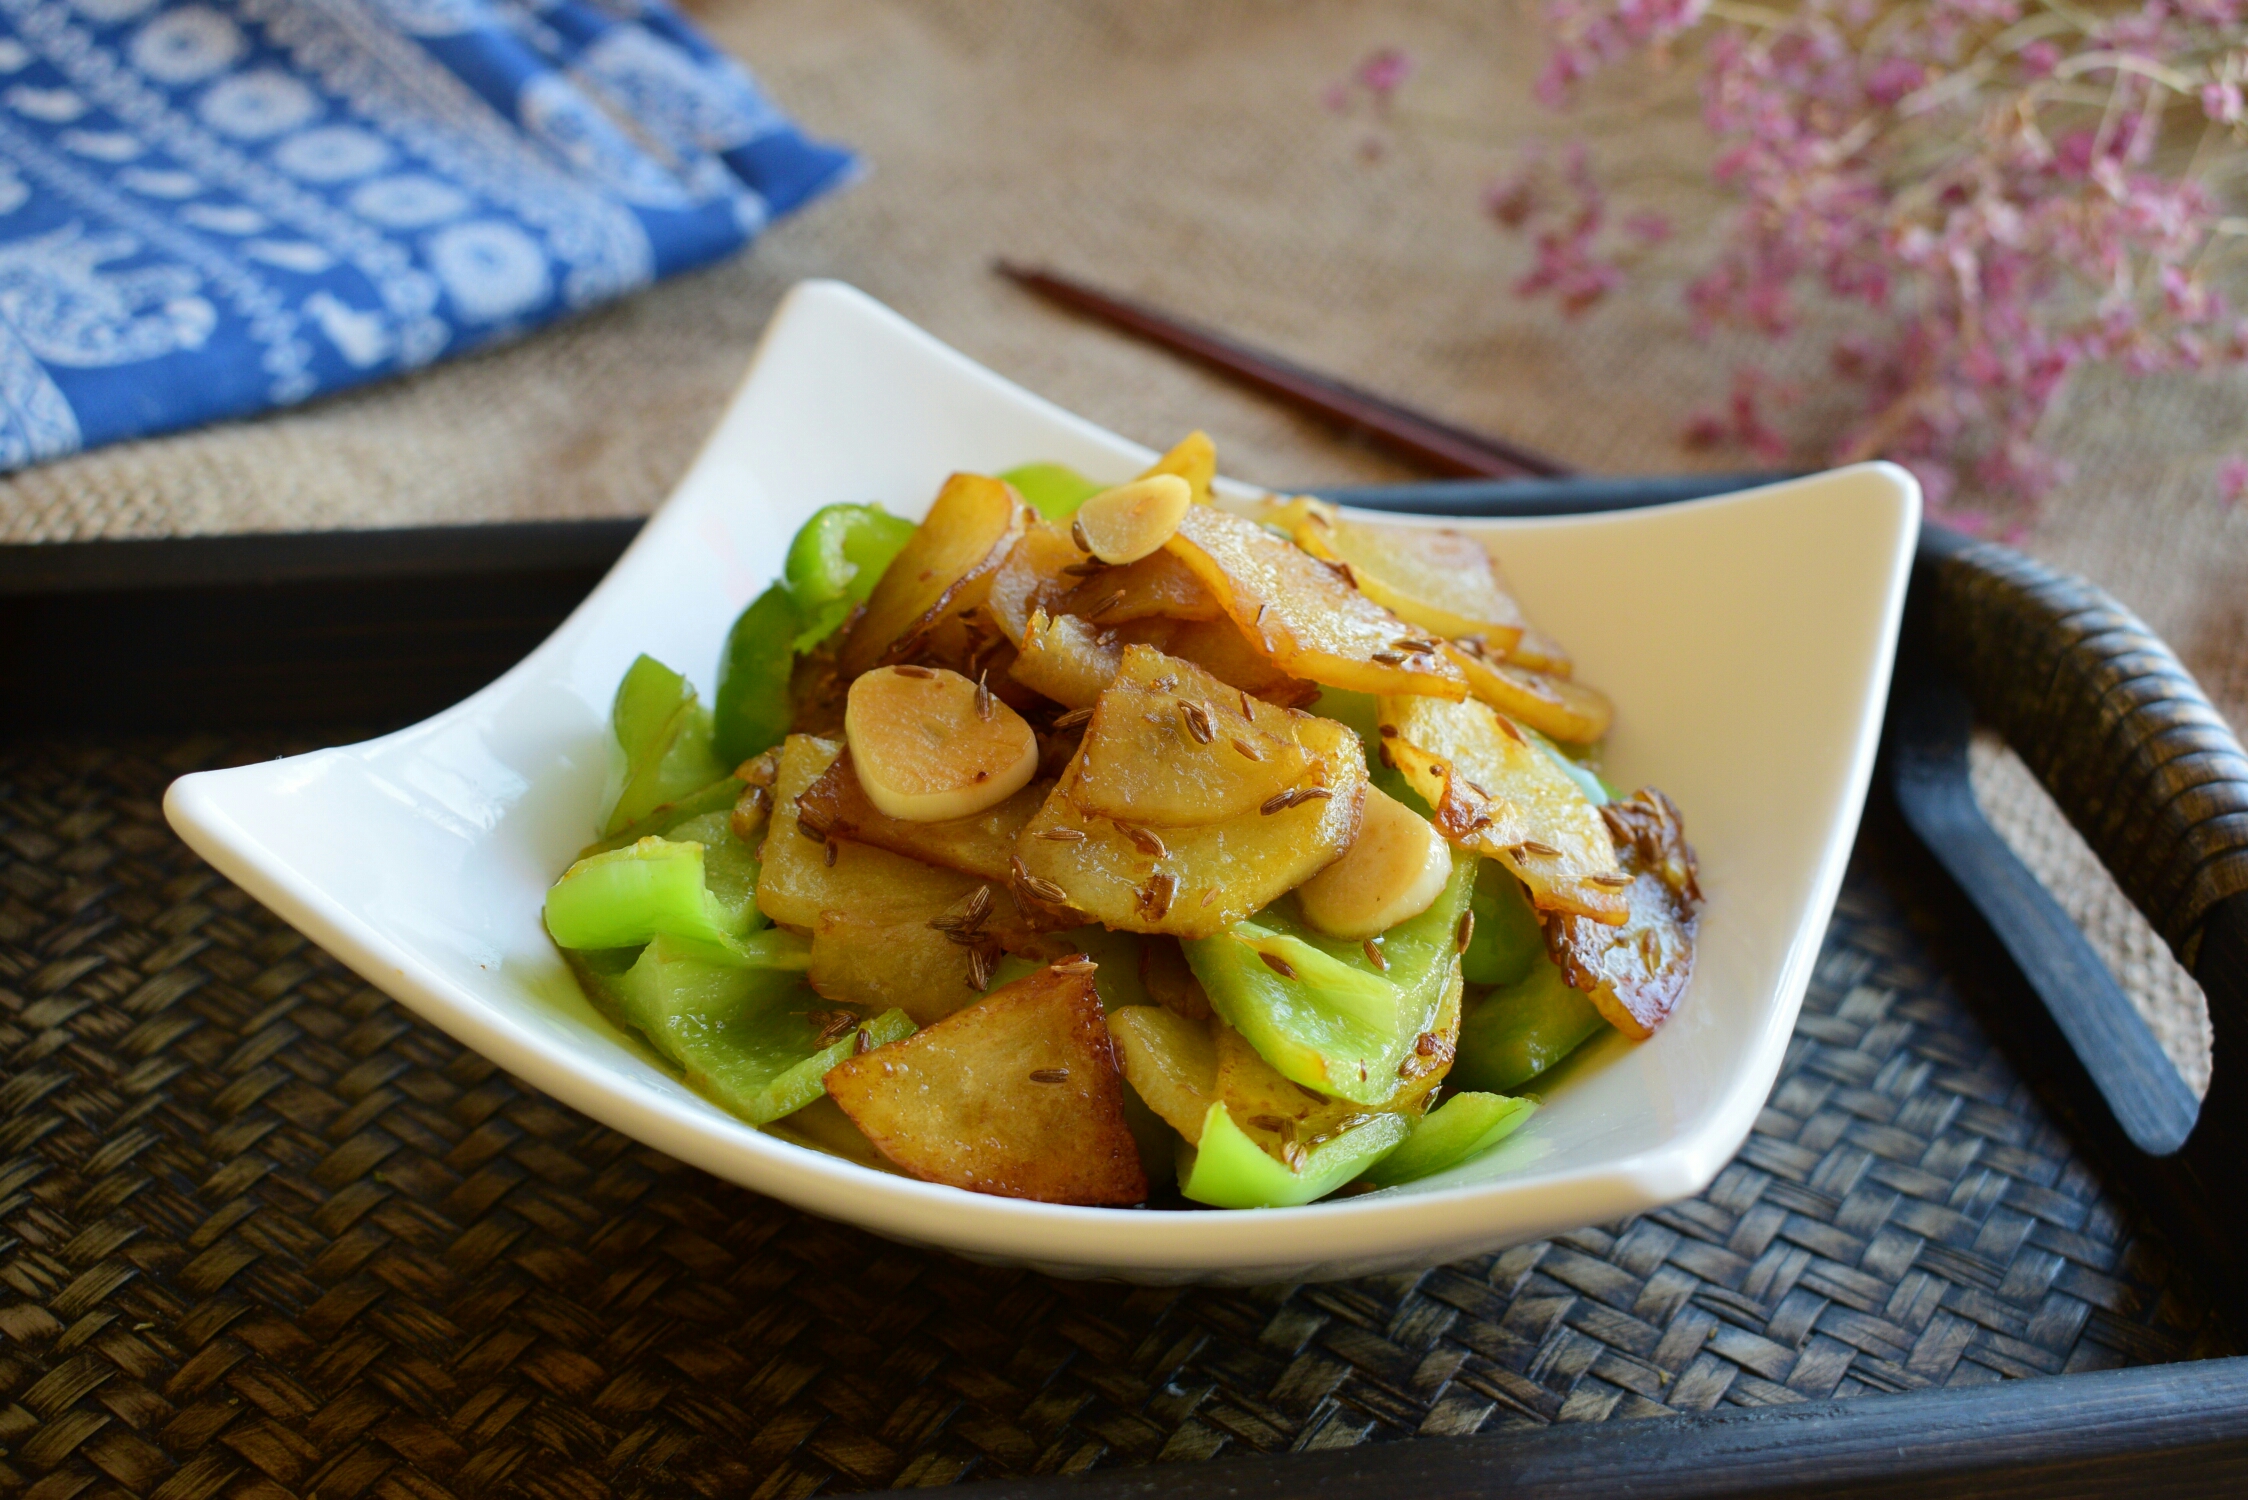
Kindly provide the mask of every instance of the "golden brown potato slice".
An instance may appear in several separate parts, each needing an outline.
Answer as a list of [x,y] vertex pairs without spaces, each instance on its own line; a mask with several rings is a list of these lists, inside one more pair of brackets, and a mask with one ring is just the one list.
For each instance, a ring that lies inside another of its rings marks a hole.
[[875,808],[864,792],[846,750],[795,799],[800,817],[827,831],[829,837],[882,848],[921,862],[963,872],[988,881],[1006,881],[1017,836],[1043,802],[1052,784],[1034,781],[997,806],[970,817],[940,822],[916,823],[887,817]]
[[1590,744],[1604,737],[1613,723],[1613,705],[1603,692],[1586,685],[1483,655],[1475,648],[1447,644],[1446,653],[1465,674],[1473,695],[1520,722],[1559,741]]
[[[775,922],[816,934],[822,914],[835,913],[876,928],[923,927],[961,909],[990,881],[952,869],[939,868],[872,845],[836,837],[821,824],[802,822],[799,798],[831,767],[843,747],[811,736],[791,736],[782,747],[770,821],[761,857],[756,903]],[[1019,946],[1032,933],[1052,925],[1039,914],[1027,920],[1004,888],[992,889],[992,908],[979,927],[1003,945]]]
[[1209,936],[1254,913],[1334,860],[1356,836],[1367,778],[1362,751],[1348,727],[1313,717],[1296,728],[1309,764],[1302,781],[1243,816],[1199,826],[1149,829],[1082,812],[1067,793],[1077,760],[1020,838],[1017,849],[1034,884],[1029,894],[1075,909],[1111,928],[1189,938]]
[[1245,816],[1302,779],[1310,761],[1298,733],[1309,717],[1251,699],[1196,667],[1146,646],[1126,647],[1114,683],[1101,694],[1068,781],[1070,798],[1081,811],[1145,825],[1183,828]]
[[[1010,642],[1020,648],[1030,616],[1041,607],[1053,615],[1052,599],[1072,589],[1100,565],[1091,564],[1063,530],[1043,521],[1027,527],[994,575],[986,601],[986,610]],[[1074,575],[1067,571],[1073,567],[1084,570]]]
[[992,577],[1023,533],[1027,510],[1002,481],[982,475],[955,474],[947,480],[923,522],[882,575],[839,653],[839,668],[850,679],[878,664],[912,658],[933,641],[942,625],[957,629],[960,614],[985,602]]
[[867,1007],[877,1012],[893,1008],[904,1011],[919,1027],[929,1025],[978,998],[1002,954],[995,935],[979,932],[984,942],[964,944],[953,941],[952,934],[928,926],[931,916],[913,920],[869,920],[845,911],[823,911],[812,925],[807,982],[826,1001]]
[[1345,564],[1326,564],[1256,523],[1214,506],[1193,506],[1167,546],[1201,579],[1235,623],[1288,675],[1339,688],[1372,693],[1416,693],[1456,699],[1468,696],[1465,677],[1424,635],[1357,590]]
[[845,1061],[827,1074],[826,1091],[885,1156],[919,1178],[978,1192],[1057,1203],[1121,1206],[1145,1201],[1148,1183],[1123,1112],[1122,1089],[1105,1019],[1087,964],[1044,968],[904,1039]]
[[1069,587],[1053,596],[1052,612],[1077,615],[1098,628],[1109,628],[1132,621],[1157,616],[1180,620],[1217,620],[1223,613],[1214,597],[1195,574],[1171,552],[1159,550],[1131,563],[1068,579]]
[[1209,1019],[1189,1020],[1163,1007],[1136,1005],[1110,1011],[1107,1019],[1118,1062],[1125,1078],[1148,1106],[1191,1144],[1198,1144],[1209,1105],[1216,1099],[1217,1057]]
[[827,770],[843,750],[838,743],[795,734],[784,742],[773,792],[774,806],[762,851],[757,894],[758,907],[777,923],[811,930],[822,911],[847,912],[868,920],[903,920],[924,912],[941,912],[970,893],[980,883],[972,876],[928,865],[870,845],[830,839],[825,827],[800,824],[798,798]]
[[1150,936],[1141,939],[1139,974],[1142,987],[1151,1001],[1191,1021],[1206,1021],[1213,1013],[1206,993],[1187,961],[1178,940],[1167,937]]
[[1049,616],[1041,609],[1032,613],[1018,654],[1008,671],[1014,681],[1072,709],[1091,708],[1116,675],[1121,662],[1122,645],[1112,642],[1104,644],[1096,630],[1074,615]]
[[1196,505],[1210,502],[1216,466],[1214,443],[1203,431],[1194,430],[1136,478],[1145,478],[1160,474],[1173,474],[1187,481]]
[[1573,677],[1573,660],[1558,642],[1532,625],[1524,630],[1521,638],[1506,652],[1507,658],[1516,665],[1552,676],[1566,679]]
[[1488,551],[1474,538],[1449,529],[1385,525],[1344,518],[1334,507],[1307,498],[1292,503],[1282,511],[1299,546],[1317,558],[1349,564],[1366,595],[1407,621],[1441,637],[1480,636],[1501,652],[1518,640],[1527,624]]
[[1384,751],[1435,811],[1436,824],[1449,840],[1502,861],[1523,881],[1540,910],[1560,910],[1613,926],[1626,918],[1621,888],[1630,882],[1618,870],[1614,845],[1598,810],[1544,750],[1528,742],[1506,717],[1478,700],[1456,703],[1423,697],[1383,697],[1378,708]]
[[1630,913],[1622,926],[1605,926],[1564,914],[1548,921],[1548,947],[1571,985],[1587,993],[1603,1017],[1624,1034],[1641,1039],[1651,1035],[1672,1010],[1691,978],[1701,900],[1694,852],[1685,841],[1678,809],[1659,791],[1648,787],[1602,810],[1632,883],[1624,892]]
[[1166,654],[1191,662],[1230,686],[1277,705],[1301,708],[1317,698],[1317,685],[1288,676],[1226,616],[1211,620],[1181,622],[1161,645]]

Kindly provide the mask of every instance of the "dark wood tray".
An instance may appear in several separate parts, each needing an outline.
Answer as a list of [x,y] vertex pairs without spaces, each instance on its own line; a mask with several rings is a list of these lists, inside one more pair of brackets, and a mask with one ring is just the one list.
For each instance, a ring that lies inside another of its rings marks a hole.
[[[1755,1135],[1708,1193],[1672,1209],[1416,1276],[1257,1291],[1137,1291],[970,1267],[822,1223],[689,1171],[541,1098],[386,1001],[206,869],[163,829],[156,801],[174,773],[412,721],[483,683],[529,650],[607,569],[631,522],[0,549],[0,674],[11,734],[0,750],[0,1371],[0,1487],[38,1496],[796,1494],[993,1477],[983,1493],[1576,1495],[2217,1493],[2248,1488],[2248,1365],[2236,1333],[2238,1192],[2205,1165],[2234,1108],[2226,1066],[2187,1150],[2166,1163],[2139,1155],[1985,916],[1907,828],[1914,746],[1887,761],[1794,1047]],[[2070,581],[2019,572],[2008,555],[1951,547],[1926,556],[1903,695],[1958,681],[2020,742],[2069,719],[2071,664],[2119,659]],[[2102,687],[2111,775],[2050,770],[2123,801],[2137,723],[2161,717],[2183,767],[2216,764],[2147,641]],[[2220,775],[2109,821],[2125,833],[2167,815],[2199,858],[2181,878],[2145,857],[2125,886],[2164,924],[2227,849]],[[2223,993],[2241,898],[2219,891],[2186,935],[2214,1009]],[[2031,702],[2006,700],[2022,654],[2053,643]]]

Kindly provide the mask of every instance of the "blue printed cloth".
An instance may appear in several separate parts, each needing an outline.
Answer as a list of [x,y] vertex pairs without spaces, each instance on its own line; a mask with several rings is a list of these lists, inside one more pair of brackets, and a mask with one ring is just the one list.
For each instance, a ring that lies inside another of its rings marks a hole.
[[736,250],[769,221],[848,177],[854,158],[804,136],[765,99],[747,73],[656,0],[0,0],[0,470],[101,444],[246,414],[410,369],[529,329]]

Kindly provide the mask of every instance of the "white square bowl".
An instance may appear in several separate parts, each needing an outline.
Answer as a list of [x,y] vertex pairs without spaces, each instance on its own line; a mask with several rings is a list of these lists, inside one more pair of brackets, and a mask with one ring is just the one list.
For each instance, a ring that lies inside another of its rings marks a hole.
[[1151,454],[1005,382],[849,287],[815,281],[796,287],[775,315],[739,393],[681,486],[592,595],[531,655],[486,689],[419,725],[366,743],[182,778],[165,799],[171,824],[211,864],[375,985],[553,1097],[682,1160],[810,1211],[904,1241],[1067,1276],[1243,1283],[1329,1279],[1428,1265],[1655,1207],[1700,1190],[1741,1144],[1772,1084],[1830,914],[1868,784],[1920,507],[1911,476],[1886,464],[1860,466],[1729,497],[1627,513],[1529,522],[1447,522],[1490,538],[1528,610],[1620,705],[1607,766],[1619,785],[1659,784],[1683,806],[1708,896],[1696,977],[1667,1026],[1643,1045],[1610,1034],[1539,1085],[1546,1104],[1525,1129],[1479,1161],[1406,1187],[1298,1209],[1191,1213],[1076,1208],[989,1197],[875,1172],[767,1136],[701,1098],[585,1003],[544,935],[543,890],[591,835],[608,759],[606,713],[622,671],[645,650],[707,687],[730,620],[776,575],[796,526],[822,504],[871,500],[917,515],[947,474],[1052,458],[1098,476],[1128,477]]

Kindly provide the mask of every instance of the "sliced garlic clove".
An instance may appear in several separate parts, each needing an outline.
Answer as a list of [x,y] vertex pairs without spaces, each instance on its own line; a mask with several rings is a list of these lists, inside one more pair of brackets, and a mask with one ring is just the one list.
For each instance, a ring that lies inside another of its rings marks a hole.
[[1075,516],[1074,534],[1084,547],[1103,562],[1120,565],[1134,562],[1157,551],[1174,533],[1192,501],[1193,491],[1187,481],[1171,473],[1151,475],[1094,495],[1084,501]]
[[1370,938],[1428,909],[1442,892],[1452,871],[1452,851],[1433,826],[1396,800],[1370,785],[1366,792],[1359,837],[1342,856],[1296,890],[1303,917],[1321,932],[1344,939]]
[[867,671],[852,682],[846,704],[845,733],[861,785],[873,805],[887,817],[912,822],[936,822],[971,816],[1001,803],[1032,780],[1040,758],[1036,738],[1026,721],[986,689],[953,671],[908,665]]

